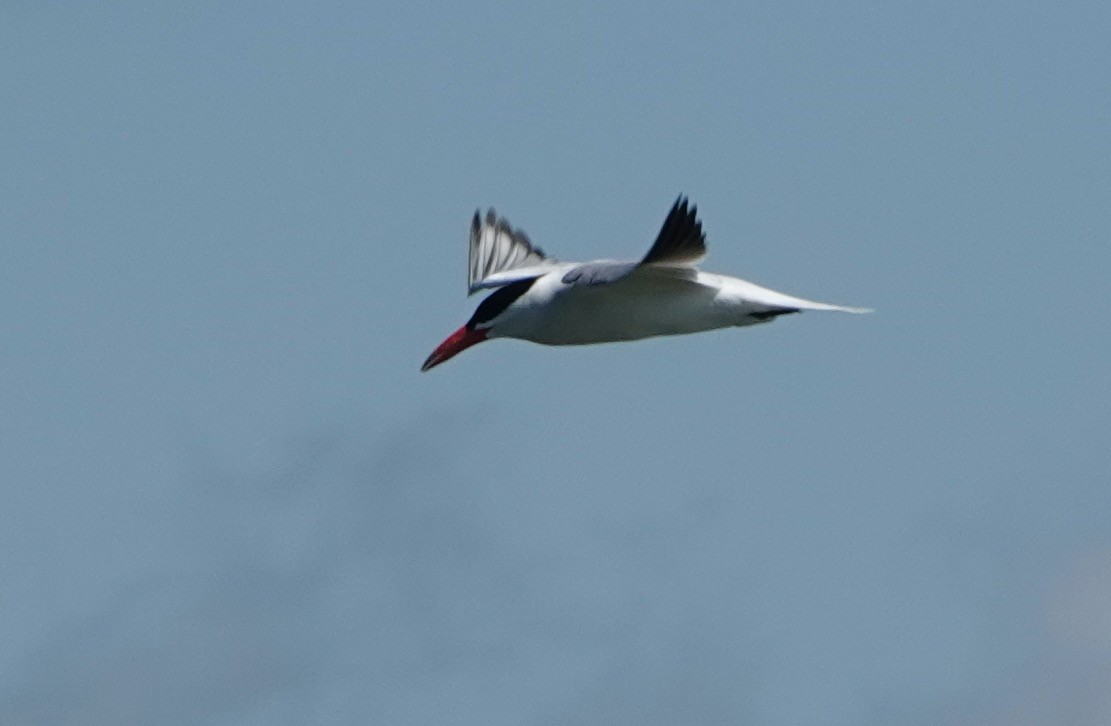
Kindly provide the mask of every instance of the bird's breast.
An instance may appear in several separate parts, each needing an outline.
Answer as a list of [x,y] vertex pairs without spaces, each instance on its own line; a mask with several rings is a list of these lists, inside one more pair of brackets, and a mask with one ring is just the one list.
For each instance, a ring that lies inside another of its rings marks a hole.
[[521,301],[520,309],[495,332],[498,336],[518,338],[549,345],[576,345],[635,340],[657,336],[678,335],[746,324],[744,315],[718,295],[719,290],[687,280],[638,279],[634,277],[619,282],[593,286],[572,285],[539,289],[531,299]]

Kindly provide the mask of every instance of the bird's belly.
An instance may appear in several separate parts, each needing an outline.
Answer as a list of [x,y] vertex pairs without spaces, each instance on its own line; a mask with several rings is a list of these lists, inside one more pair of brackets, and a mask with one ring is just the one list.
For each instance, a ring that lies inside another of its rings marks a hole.
[[712,294],[683,296],[663,300],[651,295],[614,298],[613,296],[584,294],[555,301],[540,312],[530,329],[517,337],[547,345],[576,345],[635,340],[657,336],[680,335],[746,324],[736,311],[716,303]]

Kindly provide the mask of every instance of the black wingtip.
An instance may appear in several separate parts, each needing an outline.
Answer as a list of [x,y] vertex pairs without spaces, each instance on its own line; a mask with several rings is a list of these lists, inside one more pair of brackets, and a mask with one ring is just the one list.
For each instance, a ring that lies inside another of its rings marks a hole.
[[642,261],[642,264],[661,263],[687,263],[696,261],[706,254],[705,235],[702,230],[701,223],[697,218],[697,206],[690,204],[688,196],[681,193],[676,200],[668,214],[654,244]]
[[760,321],[766,322],[779,316],[801,312],[800,308],[775,308],[767,310],[751,312],[750,316]]

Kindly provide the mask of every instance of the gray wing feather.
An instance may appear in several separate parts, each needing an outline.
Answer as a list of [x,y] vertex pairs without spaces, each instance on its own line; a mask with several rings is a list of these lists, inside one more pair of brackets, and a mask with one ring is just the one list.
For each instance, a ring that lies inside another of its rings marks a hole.
[[651,249],[640,262],[622,262],[605,260],[578,265],[566,273],[561,280],[566,284],[581,285],[597,285],[615,282],[627,277],[640,269],[644,270],[674,268],[687,269],[706,255],[705,236],[697,216],[697,208],[689,203],[686,197],[680,196],[673,205]]
[[680,195],[669,212],[653,246],[642,260],[640,264],[681,265],[691,265],[699,261],[706,255],[705,234],[697,217],[697,207],[689,204],[685,196]]
[[515,269],[555,263],[553,259],[547,257],[539,247],[533,245],[526,234],[521,229],[513,229],[505,218],[499,218],[491,207],[483,219],[476,210],[471,227],[469,245],[468,292],[472,294],[483,287],[482,282],[491,275]]
[[573,285],[598,285],[612,283],[634,276],[638,278],[680,280],[693,281],[697,279],[697,269],[687,266],[665,265],[646,265],[632,261],[620,261],[602,260],[577,265],[567,271],[562,278],[563,283]]
[[611,283],[626,277],[638,268],[638,262],[598,261],[579,265],[568,271],[562,278],[562,283],[577,285],[595,285]]

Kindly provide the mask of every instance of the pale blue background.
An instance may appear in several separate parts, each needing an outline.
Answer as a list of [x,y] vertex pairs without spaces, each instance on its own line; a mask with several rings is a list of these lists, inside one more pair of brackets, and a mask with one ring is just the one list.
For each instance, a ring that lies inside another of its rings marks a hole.
[[[1111,13],[1105,3],[416,4],[412,3],[7,3],[0,13],[0,722],[7,724],[1111,724],[1111,344],[1106,309],[1111,260]],[[426,375],[418,365],[478,302],[464,297],[466,232],[475,207],[493,205],[558,258],[642,255],[679,191],[699,204],[712,252],[706,266],[803,296],[877,308],[875,316],[805,314],[756,328],[619,346],[555,349],[501,341],[480,346]]]

